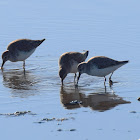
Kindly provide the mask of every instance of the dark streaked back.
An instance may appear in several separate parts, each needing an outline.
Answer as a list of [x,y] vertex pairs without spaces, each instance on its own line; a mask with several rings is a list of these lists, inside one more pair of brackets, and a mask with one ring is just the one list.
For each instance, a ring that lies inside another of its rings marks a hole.
[[19,39],[17,40],[16,40],[12,42],[8,45],[7,50],[12,51],[18,50],[21,51],[26,51],[24,52],[29,51],[39,46],[45,39],[41,40],[37,40],[23,39]]
[[85,61],[86,57],[87,59],[88,53],[88,52],[83,53],[75,52],[67,52],[63,54],[62,54],[59,60],[59,65],[61,66],[65,65],[69,65],[71,62],[72,61],[77,61],[75,62],[80,63],[84,61]]
[[107,57],[103,56],[97,56],[95,57],[91,57],[93,58],[89,59],[87,63],[89,64],[93,63],[95,65],[100,69],[106,68],[109,67],[120,64],[121,62],[122,61],[117,61]]

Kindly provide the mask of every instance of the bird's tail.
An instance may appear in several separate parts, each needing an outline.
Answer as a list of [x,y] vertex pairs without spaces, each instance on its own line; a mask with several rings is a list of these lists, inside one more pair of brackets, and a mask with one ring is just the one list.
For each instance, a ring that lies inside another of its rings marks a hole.
[[41,43],[46,40],[45,38],[41,40]]
[[84,52],[84,55],[87,59],[89,52],[89,51],[85,51],[87,52]]
[[128,61],[120,61],[120,65],[121,63],[123,65],[128,63],[130,61],[126,60]]
[[33,43],[36,44],[36,48],[37,47],[44,41],[46,40],[44,39],[41,40],[37,40]]

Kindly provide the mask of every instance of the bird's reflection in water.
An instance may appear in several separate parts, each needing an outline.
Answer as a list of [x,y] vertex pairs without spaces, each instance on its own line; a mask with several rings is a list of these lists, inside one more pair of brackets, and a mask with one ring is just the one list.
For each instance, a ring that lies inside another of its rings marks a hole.
[[[122,104],[131,103],[128,101],[123,100],[123,98],[111,93],[105,92],[107,93],[103,92],[95,91],[95,93],[87,94],[82,93],[78,88],[73,89],[62,87],[61,88],[60,94],[61,102],[66,109],[73,109],[81,107],[89,107],[93,110],[101,111],[105,111],[110,109],[120,104]],[[76,101],[80,104],[69,104],[73,101]],[[81,104],[79,103],[80,101],[81,103]]]
[[[28,95],[24,93],[27,93],[27,91],[31,90],[34,90],[36,88],[32,86],[36,83],[35,77],[28,71],[19,70],[17,69],[18,70],[13,69],[15,70],[11,69],[13,70],[4,71],[2,72],[3,76],[3,85],[6,87],[11,88],[13,92],[11,93],[16,94],[15,96],[20,96],[21,96],[21,94],[19,94],[17,95],[17,93],[22,93],[22,95],[23,97],[25,94],[25,98],[27,96],[31,96],[28,94]],[[31,94],[33,94],[33,91],[32,92]]]

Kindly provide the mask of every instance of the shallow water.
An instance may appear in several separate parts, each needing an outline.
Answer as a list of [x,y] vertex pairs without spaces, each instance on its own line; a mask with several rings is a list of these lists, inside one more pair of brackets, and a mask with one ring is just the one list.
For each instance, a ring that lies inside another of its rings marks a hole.
[[[0,52],[6,51],[6,46],[12,41],[19,38],[41,39],[46,38],[46,41],[41,44],[34,53],[26,62],[26,69],[25,74],[22,68],[22,62],[15,62],[17,63],[7,62],[4,66],[4,70],[0,72],[0,121],[1,139],[9,140],[10,139],[32,139],[36,140],[41,139],[65,139],[69,140],[73,139],[90,140],[96,139],[97,140],[108,139],[119,140],[136,140],[140,138],[140,128],[139,124],[140,118],[140,103],[137,99],[140,91],[139,85],[140,81],[139,65],[140,66],[139,56],[140,48],[140,27],[139,29],[140,21],[139,17],[140,13],[139,5],[140,3],[138,0],[134,1],[117,1],[105,0],[101,2],[95,0],[91,1],[77,0],[66,1],[62,0],[56,1],[54,0],[50,1],[46,0],[34,1],[30,1],[24,0],[23,2],[15,0],[11,1],[7,0],[0,0],[0,15],[1,19],[0,26]],[[111,88],[107,80],[105,89],[103,82],[104,78],[93,77],[83,74],[80,79],[78,88],[75,88],[73,82],[73,74],[68,75],[64,82],[64,86],[62,88],[58,74],[58,60],[61,54],[68,51],[77,51],[81,52],[84,50],[89,50],[88,60],[91,56],[102,55],[110,57],[119,60],[128,60],[131,62],[116,71],[112,76],[112,80],[116,82]],[[19,115],[17,115],[16,111],[19,111]],[[25,113],[22,111],[28,111]]]

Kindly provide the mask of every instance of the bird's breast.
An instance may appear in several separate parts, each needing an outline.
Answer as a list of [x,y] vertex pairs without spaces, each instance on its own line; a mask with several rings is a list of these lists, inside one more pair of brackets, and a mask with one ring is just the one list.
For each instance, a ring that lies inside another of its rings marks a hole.
[[71,63],[71,66],[70,73],[77,73],[78,72],[77,68],[78,64],[78,62],[74,61]]
[[100,69],[97,68],[99,67],[94,67],[93,69],[87,70],[87,74],[94,76],[103,77],[113,72],[117,69],[123,65],[121,64],[119,65],[111,66],[106,68]]
[[16,61],[23,61],[29,57],[35,50],[35,49],[30,50],[32,51],[18,51],[16,57]]

